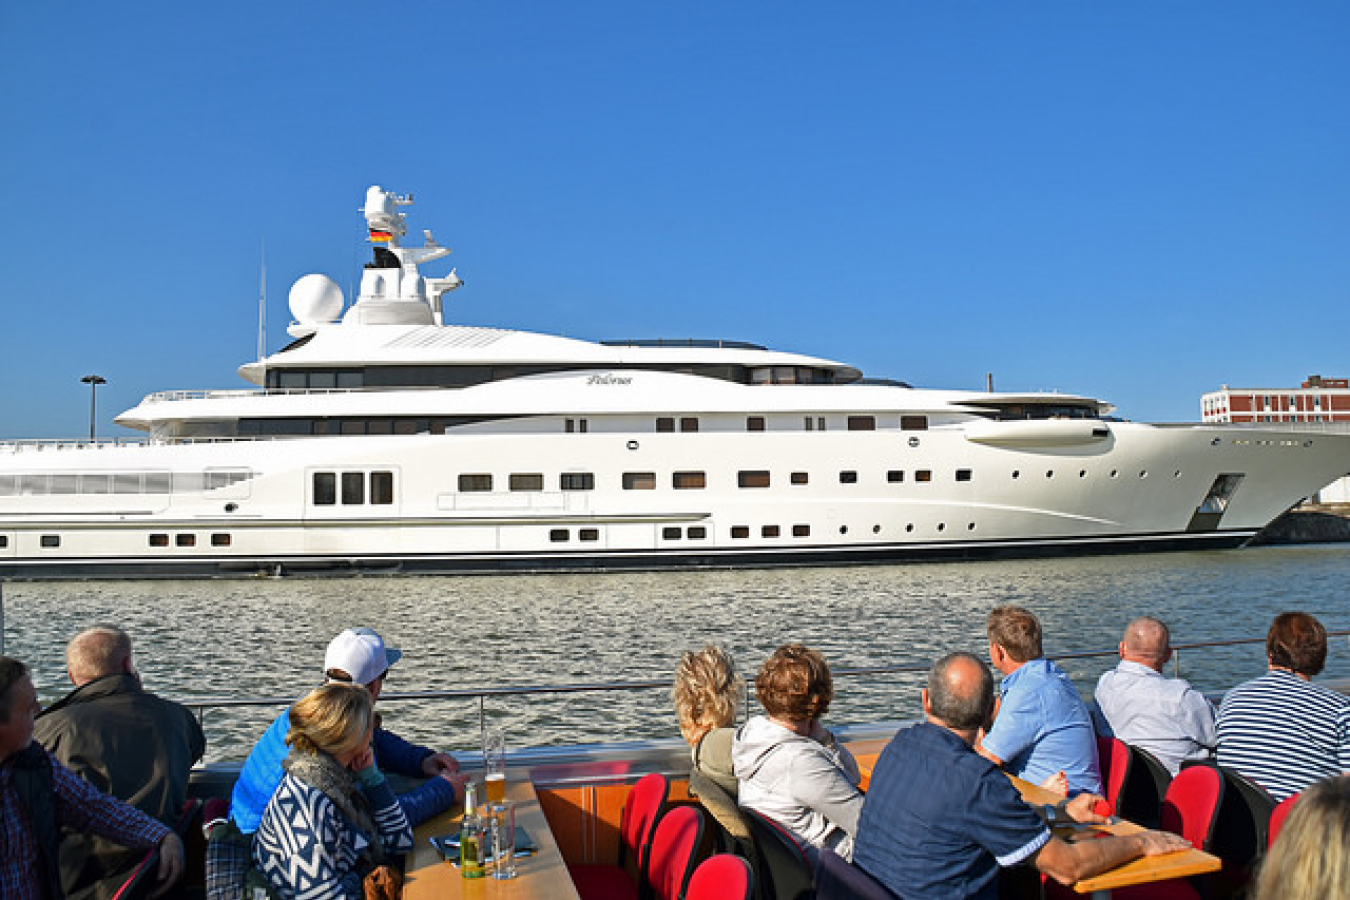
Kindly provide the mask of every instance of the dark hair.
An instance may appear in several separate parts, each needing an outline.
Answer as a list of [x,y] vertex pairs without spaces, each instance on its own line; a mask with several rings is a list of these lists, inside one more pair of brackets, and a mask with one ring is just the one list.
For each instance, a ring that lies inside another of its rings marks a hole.
[[990,612],[987,619],[987,633],[990,641],[1003,647],[1014,661],[1020,663],[1043,656],[1041,625],[1034,614],[1019,606],[1006,605],[997,607]]
[[[928,678],[928,695],[932,715],[953,729],[967,730],[983,727],[988,723],[994,700],[994,685],[991,671],[983,660],[970,653],[958,651],[948,654],[936,662],[931,669]],[[954,663],[967,661],[978,667],[979,677],[976,685],[953,684],[948,674]]]
[[756,694],[761,705],[770,716],[797,722],[816,720],[825,714],[833,697],[832,679],[828,666],[820,653],[801,644],[787,644],[778,648],[765,663],[755,681]]
[[20,660],[7,656],[0,656],[0,724],[7,724],[12,710],[13,702],[13,689],[16,684],[29,674],[28,668]]
[[1266,648],[1272,665],[1289,669],[1298,674],[1311,677],[1322,672],[1327,652],[1327,640],[1325,628],[1314,616],[1303,612],[1285,612],[1275,618],[1268,633]]

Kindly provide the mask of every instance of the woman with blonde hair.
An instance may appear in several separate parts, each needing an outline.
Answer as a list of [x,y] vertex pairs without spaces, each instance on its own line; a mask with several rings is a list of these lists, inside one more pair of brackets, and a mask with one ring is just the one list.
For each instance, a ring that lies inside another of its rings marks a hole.
[[721,647],[709,643],[700,650],[684,652],[678,664],[671,695],[679,721],[681,734],[691,747],[693,767],[735,797],[738,790],[738,782],[732,770],[731,749],[738,706],[744,689],[744,681],[736,671],[732,657]]
[[363,685],[330,682],[295,703],[289,711],[290,728],[285,739],[290,751],[283,764],[286,773],[268,804],[254,838],[252,851],[254,868],[282,900],[354,900],[363,896],[363,879],[394,855],[407,852],[413,847],[412,832],[403,811],[375,763],[370,745],[376,722],[371,693]]
[[800,644],[785,644],[766,661],[755,682],[756,694],[767,715],[753,717],[737,731],[732,750],[734,771],[740,781],[739,804],[767,816],[788,830],[814,859],[819,849],[828,848],[849,860],[863,802],[858,765],[849,751],[820,723],[834,696],[830,671],[821,653]]
[[1277,839],[1261,866],[1252,895],[1253,900],[1350,900],[1350,776],[1341,775],[1317,782],[1300,794],[1280,831]]

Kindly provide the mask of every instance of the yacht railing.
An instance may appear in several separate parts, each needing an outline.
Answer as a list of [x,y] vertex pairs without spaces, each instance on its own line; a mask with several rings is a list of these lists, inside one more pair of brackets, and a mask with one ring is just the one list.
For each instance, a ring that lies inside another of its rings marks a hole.
[[[486,728],[488,700],[529,696],[641,691],[660,689],[669,690],[673,683],[669,678],[630,681],[502,686],[401,692],[380,692],[380,702],[476,700],[480,729]],[[183,704],[194,710],[203,722],[207,711],[226,708],[286,706],[295,701],[294,696],[280,697],[179,699]],[[927,673],[932,663],[916,664],[911,663],[830,670],[834,679],[865,678],[886,675],[921,675]],[[1182,653],[1187,652],[1265,643],[1266,637],[1185,642],[1173,644],[1172,674],[1180,677]],[[1118,657],[1118,647],[1106,649],[1067,651],[1046,655],[1056,661]],[[1350,636],[1350,629],[1327,631],[1328,638]],[[747,683],[741,709],[749,709],[749,687]],[[1350,694],[1350,684],[1337,684],[1332,686]]]

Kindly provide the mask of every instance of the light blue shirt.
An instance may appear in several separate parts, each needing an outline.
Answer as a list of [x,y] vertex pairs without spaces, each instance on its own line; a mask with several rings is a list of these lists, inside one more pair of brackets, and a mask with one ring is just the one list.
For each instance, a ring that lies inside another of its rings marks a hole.
[[1216,743],[1214,709],[1207,699],[1183,679],[1166,677],[1149,666],[1123,659],[1117,667],[1104,673],[1099,680],[1091,713],[1099,734],[1116,737],[1128,744],[1142,748],[1158,758],[1175,777],[1184,759],[1209,759]]
[[1069,679],[1055,663],[1043,658],[1026,661],[1002,681],[1002,705],[995,721],[981,745],[1003,761],[1006,771],[1038,785],[1061,770],[1067,775],[1071,794],[1086,791],[1100,794],[1102,790],[1093,726],[1086,705]]

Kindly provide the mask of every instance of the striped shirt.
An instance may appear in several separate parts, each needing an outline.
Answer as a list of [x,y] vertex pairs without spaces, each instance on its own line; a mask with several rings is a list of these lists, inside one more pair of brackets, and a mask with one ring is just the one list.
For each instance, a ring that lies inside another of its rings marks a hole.
[[1284,670],[1272,670],[1262,676],[1233,688],[1223,699],[1217,719],[1218,765],[1232,768],[1263,786],[1279,801],[1322,779],[1350,771],[1350,698]]

